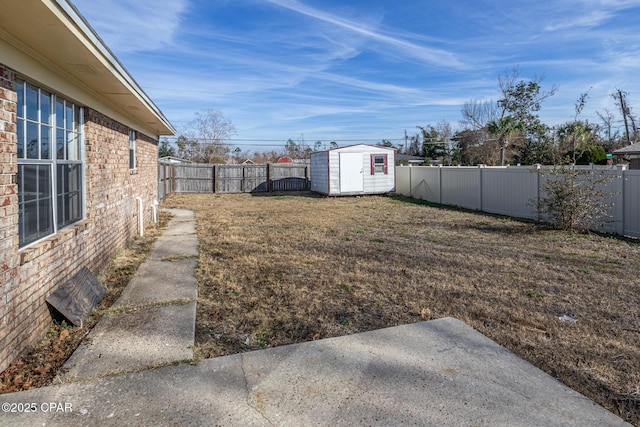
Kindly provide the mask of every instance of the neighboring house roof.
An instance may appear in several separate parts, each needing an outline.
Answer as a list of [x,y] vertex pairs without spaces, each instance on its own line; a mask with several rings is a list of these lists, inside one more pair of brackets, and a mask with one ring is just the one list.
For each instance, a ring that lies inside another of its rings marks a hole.
[[640,143],[633,143],[635,144],[628,145],[624,147],[614,151],[613,152],[614,155],[621,155],[621,156],[625,155],[640,154]]
[[406,161],[410,163],[422,163],[425,161],[425,157],[407,155],[405,154],[396,154],[395,159],[398,162]]
[[[56,90],[64,90],[64,95],[82,104],[88,105],[137,130],[157,136],[176,134],[175,129],[159,109],[140,87],[75,7],[67,0],[0,0],[0,50],[3,64],[22,74]],[[25,54],[33,61],[25,60]]]
[[172,156],[166,156],[158,159],[159,162],[164,163],[175,163],[173,164],[182,163],[192,163],[190,160],[179,158]]

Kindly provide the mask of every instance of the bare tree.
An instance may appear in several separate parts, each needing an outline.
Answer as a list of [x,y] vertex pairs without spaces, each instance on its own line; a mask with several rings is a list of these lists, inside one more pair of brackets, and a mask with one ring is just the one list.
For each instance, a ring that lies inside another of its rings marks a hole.
[[453,130],[451,125],[447,120],[442,120],[437,123],[435,127],[438,134],[439,139],[442,144],[443,163],[447,163],[450,167],[454,153],[454,145],[452,140],[453,136]]
[[249,150],[243,150],[239,147],[236,147],[233,151],[232,159],[235,164],[239,164],[251,158],[251,151]]
[[[618,90],[611,95],[614,100],[616,104],[621,110],[623,117],[624,124],[625,128],[625,137],[627,144],[631,144],[638,141],[638,129],[636,125],[636,121],[632,109],[627,100],[628,93],[618,89]],[[629,128],[631,124],[631,131]]]
[[446,143],[446,142],[450,141],[451,138],[453,134],[452,127],[451,125],[448,121],[444,120],[440,120],[435,126],[435,128],[441,141]]
[[499,161],[499,149],[497,137],[489,139],[486,129],[473,130],[468,129],[457,132],[453,139],[456,141],[456,149],[458,152],[458,161],[463,165],[475,165],[480,164],[493,165],[497,165]]
[[596,110],[596,113],[602,122],[602,126],[600,128],[604,134],[602,137],[605,141],[605,147],[607,152],[610,152],[617,148],[618,144],[616,141],[619,137],[619,131],[615,125],[615,115],[606,108],[602,113]]
[[461,112],[463,117],[462,124],[473,129],[482,129],[490,122],[499,119],[500,115],[500,111],[495,101],[483,101],[471,100],[464,103]]
[[408,137],[409,144],[405,151],[407,155],[416,156],[423,156],[424,154],[420,138],[420,134],[416,133],[416,134]]
[[303,159],[308,158],[313,149],[305,144],[304,139],[300,140],[296,143],[291,137],[285,144],[284,149],[284,155],[285,155],[293,159]]
[[188,138],[184,135],[178,135],[178,136],[175,142],[177,149],[177,156],[183,159],[194,160],[198,159],[199,145],[197,140]]
[[230,150],[226,141],[236,133],[235,127],[231,121],[225,118],[221,111],[211,109],[207,109],[195,113],[195,118],[186,125],[184,132],[189,139],[198,141],[197,152],[191,160],[209,163],[225,163]]
[[572,155],[572,161],[575,166],[576,160],[589,143],[591,143],[594,138],[594,128],[588,122],[579,121],[578,117],[584,109],[588,95],[588,91],[581,94],[574,105],[575,114],[574,117],[574,121],[561,126],[557,131],[561,143],[569,144],[569,148]]
[[283,155],[280,151],[272,150],[268,152],[254,153],[251,159],[254,163],[261,164],[270,163],[274,163]]

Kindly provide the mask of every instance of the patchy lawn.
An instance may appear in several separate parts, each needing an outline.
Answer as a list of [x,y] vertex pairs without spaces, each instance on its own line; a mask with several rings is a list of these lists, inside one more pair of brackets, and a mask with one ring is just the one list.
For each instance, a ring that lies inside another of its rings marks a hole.
[[[200,254],[198,271],[199,297],[196,331],[196,354],[203,358],[353,333],[448,316],[456,317],[591,399],[636,425],[640,425],[640,246],[639,242],[592,234],[576,234],[553,230],[536,224],[433,206],[401,197],[326,198],[307,195],[173,195],[163,205],[196,211]],[[578,321],[560,321],[562,315]]]

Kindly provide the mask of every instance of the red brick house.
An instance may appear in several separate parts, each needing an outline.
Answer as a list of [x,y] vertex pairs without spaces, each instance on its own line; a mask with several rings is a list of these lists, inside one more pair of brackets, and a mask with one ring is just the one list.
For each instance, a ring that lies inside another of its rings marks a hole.
[[85,265],[96,274],[123,245],[151,221],[157,190],[157,146],[160,135],[175,134],[174,128],[68,0],[0,0],[0,173],[0,373],[24,350],[44,335],[51,318],[45,299],[55,288],[66,281]]

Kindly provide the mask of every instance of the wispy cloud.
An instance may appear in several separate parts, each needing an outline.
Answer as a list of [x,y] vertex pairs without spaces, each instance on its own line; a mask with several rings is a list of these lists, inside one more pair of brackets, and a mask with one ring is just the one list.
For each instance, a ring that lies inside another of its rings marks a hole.
[[558,20],[557,19],[546,25],[545,30],[552,32],[560,30],[567,30],[577,28],[591,28],[596,27],[610,20],[615,14],[614,12],[606,10],[596,10],[594,11],[588,11],[582,14],[581,13],[573,14]]
[[358,22],[328,13],[304,4],[296,0],[264,0],[267,2],[296,12],[303,15],[338,26],[359,35],[375,40],[395,49],[402,51],[404,55],[421,61],[439,66],[458,68],[462,68],[467,65],[457,57],[454,53],[441,49],[433,48],[413,43],[393,36],[377,29],[368,27]]
[[519,64],[524,79],[545,75],[544,89],[557,84],[561,90],[543,104],[539,114],[545,123],[556,124],[573,118],[573,105],[578,95],[593,86],[583,117],[597,122],[595,111],[610,106],[609,93],[617,87],[630,93],[630,100],[640,99],[640,82],[636,78],[640,54],[640,36],[636,29],[640,16],[640,0],[541,0],[535,3],[517,0],[506,6],[492,0],[459,0],[455,2],[363,0],[321,0],[158,0],[154,2],[127,0],[73,0],[84,15],[144,89],[178,128],[202,108],[217,108],[235,123],[240,138],[295,138],[303,132],[308,139],[370,138],[371,142],[403,136],[404,131],[445,119],[457,125],[462,104],[469,99],[494,100],[498,99],[497,76]]
[[583,30],[596,28],[605,24],[615,19],[620,13],[629,8],[640,6],[640,2],[636,0],[569,0],[558,6],[563,11],[555,16],[551,17],[544,29],[551,32],[579,29]]
[[165,48],[173,43],[173,38],[181,24],[181,17],[187,11],[189,0],[173,0],[135,1],[89,0],[91,1],[76,1],[81,10],[92,26],[105,41],[111,49],[121,54],[125,53],[149,51]]

